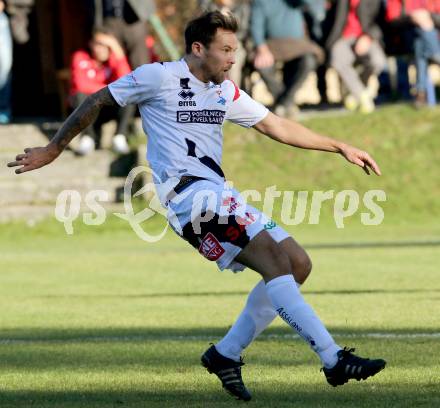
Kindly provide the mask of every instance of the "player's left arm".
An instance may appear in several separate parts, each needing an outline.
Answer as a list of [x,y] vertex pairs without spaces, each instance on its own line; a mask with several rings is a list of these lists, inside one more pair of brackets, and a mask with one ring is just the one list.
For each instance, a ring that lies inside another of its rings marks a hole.
[[296,122],[278,116],[269,112],[264,119],[252,126],[260,132],[281,143],[300,148],[305,149],[339,153],[349,162],[359,166],[368,174],[371,168],[376,175],[381,175],[380,168],[371,156],[366,152],[342,142],[316,133]]

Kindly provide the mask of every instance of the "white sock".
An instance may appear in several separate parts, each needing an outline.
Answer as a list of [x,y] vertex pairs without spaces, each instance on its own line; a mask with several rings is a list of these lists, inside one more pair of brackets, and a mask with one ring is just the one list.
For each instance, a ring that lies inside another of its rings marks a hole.
[[301,337],[310,344],[311,348],[319,355],[324,366],[331,369],[338,361],[337,352],[341,349],[335,342],[313,310],[304,300],[296,285],[292,275],[283,275],[268,282],[266,285],[267,294],[280,317],[293,328],[294,328]]
[[[237,320],[222,340],[219,341],[215,346],[218,352],[224,356],[234,360],[238,362],[243,351],[253,340],[266,329],[278,314],[275,310],[267,294],[265,282],[261,279],[249,294],[245,307]],[[297,284],[298,288],[301,285]]]
[[267,294],[265,284],[262,279],[253,289],[249,294],[245,307],[237,320],[222,340],[215,345],[218,352],[224,356],[239,362],[242,351],[276,318],[277,314]]

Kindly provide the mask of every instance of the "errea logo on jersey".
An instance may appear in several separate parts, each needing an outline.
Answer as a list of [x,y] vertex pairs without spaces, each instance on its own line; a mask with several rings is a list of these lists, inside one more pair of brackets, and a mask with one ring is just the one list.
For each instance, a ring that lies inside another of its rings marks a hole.
[[196,102],[191,100],[189,101],[179,101],[178,106],[182,107],[185,106],[197,106]]
[[192,98],[196,95],[192,91],[189,85],[190,78],[180,78],[180,86],[182,89],[178,94],[178,95],[183,101],[178,101],[178,106],[197,106],[195,101],[192,101]]
[[179,97],[185,100],[190,99],[195,95],[191,90],[187,91],[183,90],[178,93]]
[[178,95],[180,98],[184,99],[183,101],[179,101],[178,104],[178,106],[197,106],[195,101],[190,100],[194,97],[195,94],[190,90],[186,91],[187,90],[181,90]]

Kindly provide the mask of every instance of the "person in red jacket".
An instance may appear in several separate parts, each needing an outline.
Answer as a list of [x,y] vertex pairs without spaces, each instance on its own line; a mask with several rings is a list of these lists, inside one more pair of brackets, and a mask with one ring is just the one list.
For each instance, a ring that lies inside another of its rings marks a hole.
[[440,65],[440,42],[439,38],[440,30],[440,0],[387,0],[385,12],[385,19],[389,28],[393,29],[398,32],[392,38],[395,43],[399,44],[404,43],[404,50],[413,55],[416,69],[415,98],[415,107],[419,108],[427,105],[427,92],[429,81],[428,64],[432,63]]
[[[334,23],[326,41],[326,47],[329,51],[330,65],[336,70],[349,93],[345,98],[344,105],[349,110],[358,110],[365,114],[371,113],[375,108],[373,98],[368,89],[367,85],[370,75],[378,76],[386,66],[387,60],[381,44],[382,32],[377,23],[377,19],[381,10],[382,0],[338,0],[333,2],[335,10]],[[360,73],[357,69],[357,65],[362,69]]]
[[[131,72],[131,68],[121,46],[113,35],[109,34],[105,29],[97,28],[93,33],[89,46],[89,50],[78,50],[72,55],[71,71],[70,100],[73,108],[77,107],[90,95],[100,90],[117,79]],[[100,139],[97,131],[103,123],[116,117],[117,127],[113,142],[113,150],[118,153],[123,154],[130,152],[126,137],[128,124],[134,115],[135,109],[134,105],[122,108],[112,109],[102,112],[94,126],[87,127],[83,132],[77,153],[81,155],[89,154],[99,145]]]

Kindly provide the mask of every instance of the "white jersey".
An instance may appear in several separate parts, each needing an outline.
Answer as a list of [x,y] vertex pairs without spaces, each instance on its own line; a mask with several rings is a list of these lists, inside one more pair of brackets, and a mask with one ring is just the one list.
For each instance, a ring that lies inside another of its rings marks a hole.
[[224,182],[224,175],[221,168],[223,140],[222,127],[225,119],[246,127],[251,127],[263,119],[268,113],[267,108],[255,101],[231,81],[226,79],[221,85],[202,82],[191,73],[184,59],[180,61],[148,64],[143,65],[127,75],[110,84],[109,89],[114,98],[119,105],[138,104],[144,130],[148,136],[147,159],[155,175],[155,183],[162,185],[158,192],[162,202],[183,175],[192,175],[219,182]]

